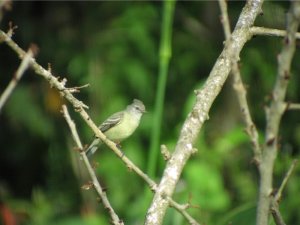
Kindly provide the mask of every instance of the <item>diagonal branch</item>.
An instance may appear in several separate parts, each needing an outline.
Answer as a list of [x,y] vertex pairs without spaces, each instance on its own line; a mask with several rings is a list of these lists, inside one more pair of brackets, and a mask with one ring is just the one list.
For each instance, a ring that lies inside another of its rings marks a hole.
[[296,166],[298,162],[298,161],[296,158],[292,163],[289,169],[284,177],[284,178],[275,196],[275,198],[274,196],[276,202],[279,202],[281,198],[283,190],[284,189]]
[[3,107],[6,102],[21,78],[28,67],[30,58],[34,55],[33,52],[35,52],[31,49],[35,47],[31,47],[25,55],[19,67],[13,77],[9,84],[0,97],[0,113]]
[[240,51],[241,51],[244,45],[251,37],[249,29],[253,24],[256,17],[261,10],[262,0],[248,0],[241,13],[234,31],[231,36],[232,41],[227,43],[224,49],[217,60],[207,80],[202,89],[196,91],[197,99],[192,111],[190,112],[183,125],[175,150],[167,164],[162,178],[147,214],[145,224],[148,225],[155,225],[162,224],[162,222],[169,204],[168,197],[172,196],[176,185],[179,179],[183,169],[188,159],[195,151],[193,145],[205,120],[208,120],[208,113],[212,104],[219,93],[223,85],[227,78],[232,66],[232,62],[238,61]]
[[280,213],[278,204],[275,200],[273,197],[270,210],[276,224],[277,225],[286,225],[286,224],[283,219],[281,213]]
[[[36,62],[34,58],[30,57],[30,64],[36,73],[41,76],[49,82],[50,86],[56,88],[64,98],[66,98],[72,105],[75,110],[79,113],[82,118],[91,129],[94,133],[96,137],[100,138],[126,165],[127,167],[131,169],[141,177],[148,185],[152,191],[157,191],[157,184],[150,178],[130,160],[118,149],[115,143],[106,138],[106,136],[99,130],[98,126],[94,123],[85,110],[85,108],[89,108],[84,103],[75,98],[69,88],[65,87],[66,80],[59,81],[58,78],[54,77],[51,73],[51,71],[45,69]],[[0,29],[0,40],[4,41],[12,50],[16,52],[21,59],[23,59],[26,53],[11,39],[12,38]],[[194,225],[199,225],[186,211],[182,206],[169,198],[168,198],[172,207],[173,207],[185,217],[190,223]]]
[[87,169],[90,176],[91,177],[93,186],[100,197],[104,206],[108,211],[112,220],[113,225],[124,225],[123,221],[119,219],[118,215],[116,214],[109,201],[106,194],[103,190],[89,161],[86,155],[79,137],[78,133],[76,129],[76,126],[74,122],[71,118],[68,111],[67,107],[64,105],[62,106],[63,112],[63,114],[68,124],[72,134],[72,136],[74,140],[80,151],[80,154],[84,164]]
[[294,160],[288,171],[284,177],[284,178],[280,186],[280,187],[275,195],[276,196],[272,196],[270,210],[274,220],[277,225],[286,225],[283,219],[279,209],[279,201],[280,201],[283,190],[287,183],[287,182],[295,168],[297,164],[298,160]]

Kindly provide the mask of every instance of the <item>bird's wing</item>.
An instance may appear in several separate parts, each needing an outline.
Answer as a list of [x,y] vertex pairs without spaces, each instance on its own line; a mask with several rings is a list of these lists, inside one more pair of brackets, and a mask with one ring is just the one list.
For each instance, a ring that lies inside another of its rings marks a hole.
[[95,138],[88,148],[87,147],[86,154],[88,157],[92,157],[90,156],[95,153],[98,148],[97,145],[99,145],[101,141],[100,140],[99,138]]
[[115,126],[115,125],[119,124],[122,118],[123,118],[123,113],[125,112],[118,112],[112,115],[101,124],[99,128],[103,133],[110,129],[110,128]]

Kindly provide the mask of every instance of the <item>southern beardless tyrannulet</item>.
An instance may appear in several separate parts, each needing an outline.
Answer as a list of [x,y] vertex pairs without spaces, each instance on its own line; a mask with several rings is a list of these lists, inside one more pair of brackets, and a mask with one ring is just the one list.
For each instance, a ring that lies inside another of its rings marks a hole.
[[[119,144],[123,140],[129,137],[135,131],[139,124],[142,116],[146,111],[143,102],[137,99],[134,99],[132,104],[128,105],[125,110],[115,113],[105,120],[99,127],[102,133],[109,139]],[[95,153],[102,141],[98,138],[95,138],[89,146],[86,151],[86,155],[89,157]]]

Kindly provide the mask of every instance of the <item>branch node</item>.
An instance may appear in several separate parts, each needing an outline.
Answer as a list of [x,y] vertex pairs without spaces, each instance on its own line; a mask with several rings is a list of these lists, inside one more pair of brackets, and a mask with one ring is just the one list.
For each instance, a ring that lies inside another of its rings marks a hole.
[[270,137],[272,138],[268,138],[266,142],[267,147],[268,146],[272,146],[274,143],[276,139],[276,137]]
[[11,20],[9,23],[9,28],[7,32],[7,35],[11,38],[13,36],[14,32],[18,27],[17,25],[13,25],[13,23]]
[[89,182],[81,186],[81,189],[85,190],[89,190],[94,186],[92,181],[89,181]]
[[157,185],[156,184],[152,184],[151,186],[150,184],[150,190],[154,193],[155,193],[157,189]]
[[171,154],[166,146],[167,145],[161,145],[161,154],[162,154],[165,161],[167,161],[171,158]]
[[39,49],[37,45],[38,44],[33,43],[31,43],[29,47],[29,50],[31,50],[34,57],[35,56],[38,54],[39,51]]

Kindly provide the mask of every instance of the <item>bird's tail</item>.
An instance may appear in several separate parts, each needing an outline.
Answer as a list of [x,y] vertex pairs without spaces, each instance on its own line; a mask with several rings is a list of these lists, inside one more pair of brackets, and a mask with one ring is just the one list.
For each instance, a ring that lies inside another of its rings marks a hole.
[[95,138],[88,148],[87,147],[86,154],[88,158],[89,156],[89,158],[97,151],[98,147],[98,146],[100,143],[101,142],[99,138]]

